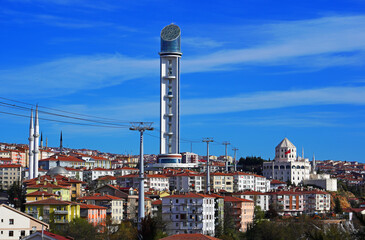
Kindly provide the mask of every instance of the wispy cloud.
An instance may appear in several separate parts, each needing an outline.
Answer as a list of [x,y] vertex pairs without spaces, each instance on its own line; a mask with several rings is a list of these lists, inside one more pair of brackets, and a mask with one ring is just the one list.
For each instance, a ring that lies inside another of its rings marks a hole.
[[[222,98],[207,98],[183,99],[181,106],[181,114],[185,116],[194,115],[206,115],[239,112],[258,110],[285,108],[303,106],[344,104],[353,105],[365,105],[365,87],[328,87],[324,88],[301,90],[273,91],[259,92],[254,93]],[[96,114],[102,116],[107,115],[110,117],[118,119],[126,119],[127,115],[129,120],[147,120],[153,118],[158,118],[159,114],[159,104],[158,99],[154,100],[143,101],[135,99],[129,99],[128,103],[119,104],[123,100],[113,99],[113,101],[106,103],[101,103],[102,107],[95,105],[87,107],[88,114]],[[317,122],[325,117],[323,113],[313,114],[305,117],[318,120]],[[265,119],[260,120],[265,122]]]
[[159,60],[147,60],[131,58],[122,55],[116,54],[114,55],[104,55],[85,57],[75,57],[65,58],[33,66],[26,67],[15,70],[4,70],[0,71],[1,78],[0,83],[8,88],[0,88],[0,94],[43,94],[43,96],[56,95],[63,95],[73,93],[81,90],[96,89],[119,84],[127,80],[134,79],[152,74],[157,75],[159,70],[158,68]]
[[187,38],[183,38],[183,44],[188,47],[195,48],[200,48],[198,49],[205,48],[215,48],[223,46],[224,44],[225,43],[221,42],[208,38],[198,37],[185,37]]
[[[222,49],[225,45],[218,47],[219,43],[213,40],[209,43],[211,47],[216,46],[218,50],[214,53],[201,56],[197,55],[183,58],[182,62],[183,68],[183,73],[203,72],[229,70],[250,66],[273,66],[277,65],[292,66],[298,69],[308,68],[317,70],[323,68],[334,66],[363,65],[365,57],[365,16],[350,16],[348,17],[328,17],[317,19],[283,22],[273,24],[258,26],[256,31],[267,36],[271,41],[243,48],[229,49]],[[6,90],[2,88],[0,94],[22,93],[31,94],[67,94],[76,92],[81,90],[94,89],[120,84],[124,81],[149,76],[158,76],[158,59],[138,58],[117,54],[109,55],[78,56],[58,59],[30,66],[0,71],[0,83],[9,86]],[[64,24],[76,27],[87,27],[88,23],[70,23],[64,22]],[[58,21],[57,17],[47,16],[38,16],[41,20]],[[190,43],[197,42],[197,38],[190,38]],[[234,36],[226,36],[230,39],[235,39]]]

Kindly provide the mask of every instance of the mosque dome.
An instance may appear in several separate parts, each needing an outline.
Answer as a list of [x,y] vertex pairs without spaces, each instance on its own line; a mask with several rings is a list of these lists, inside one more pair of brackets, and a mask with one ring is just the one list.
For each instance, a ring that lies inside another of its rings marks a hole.
[[58,166],[53,168],[52,168],[47,171],[47,175],[50,176],[54,176],[59,175],[68,176],[69,174],[69,173],[64,167]]

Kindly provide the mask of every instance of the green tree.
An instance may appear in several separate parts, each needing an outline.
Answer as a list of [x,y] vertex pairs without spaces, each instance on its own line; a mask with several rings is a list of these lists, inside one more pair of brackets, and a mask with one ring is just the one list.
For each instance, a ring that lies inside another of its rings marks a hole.
[[254,224],[257,224],[261,222],[265,217],[265,212],[261,210],[261,207],[259,206],[255,206],[254,211]]
[[71,222],[58,232],[60,234],[64,236],[69,236],[75,238],[73,239],[82,240],[96,240],[97,238],[97,228],[90,224],[87,220],[79,218],[74,218]]
[[24,203],[26,202],[25,194],[25,191],[22,186],[20,182],[14,182],[13,184],[7,192],[9,196],[9,203],[14,205],[15,207],[16,208],[20,208],[23,212],[25,209]]
[[137,240],[138,238],[138,231],[136,226],[129,221],[123,221],[119,224],[118,229],[112,236],[111,240]]
[[163,231],[163,228],[161,220],[155,217],[152,217],[149,215],[142,219],[141,226],[141,230],[139,231],[139,235],[141,236],[143,240],[156,240],[161,238],[167,236]]
[[335,200],[335,205],[334,209],[335,213],[340,213],[342,214],[343,212],[340,201],[338,197],[336,197]]

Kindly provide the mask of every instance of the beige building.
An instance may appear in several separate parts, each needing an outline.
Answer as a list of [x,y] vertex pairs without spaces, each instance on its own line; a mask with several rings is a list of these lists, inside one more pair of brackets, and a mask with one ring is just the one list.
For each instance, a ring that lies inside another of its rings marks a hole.
[[249,224],[253,223],[254,211],[254,202],[250,200],[233,197],[227,196],[228,197],[224,197],[225,205],[225,210],[231,211],[227,214],[230,214],[233,218],[235,222],[236,227],[239,231],[246,232],[247,228]]
[[219,172],[215,173],[211,173],[211,189],[216,192],[218,192],[221,190],[223,190],[229,192],[233,192],[234,190],[234,177],[232,174],[228,173],[222,173]]
[[21,182],[21,170],[22,168],[20,164],[3,164],[5,165],[0,165],[0,188],[7,190],[12,186],[14,182]]
[[49,225],[41,221],[26,214],[8,206],[4,204],[0,204],[0,240],[11,240],[20,239],[20,237],[24,237],[29,235],[33,232],[42,230],[43,225],[44,230],[49,229]]

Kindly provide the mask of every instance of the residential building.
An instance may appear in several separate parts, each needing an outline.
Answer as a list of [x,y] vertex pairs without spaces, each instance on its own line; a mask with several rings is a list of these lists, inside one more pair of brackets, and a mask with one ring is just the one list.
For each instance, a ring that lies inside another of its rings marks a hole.
[[[145,182],[144,189],[147,190],[151,189],[160,191],[169,190],[169,179],[167,176],[160,174],[146,174],[145,177]],[[132,175],[126,175],[117,177],[117,184],[124,188],[132,188],[130,187],[137,189],[139,185],[139,179],[138,181],[139,176],[138,174],[134,174]]]
[[20,164],[3,164],[5,165],[0,165],[0,189],[8,190],[13,184],[17,182],[19,183],[21,182],[21,178],[22,168]]
[[234,181],[234,191],[237,192],[249,190],[254,191],[266,192],[270,190],[270,182],[266,177],[254,174],[247,173],[241,172],[235,172],[233,173]]
[[214,235],[215,231],[215,206],[214,197],[206,195],[194,193],[188,193],[181,195],[173,195],[162,198],[162,218],[167,224],[166,228],[166,232],[170,235],[184,233],[199,233],[211,235]]
[[252,224],[253,223],[254,211],[254,202],[250,200],[235,197],[227,196],[225,198],[224,196],[225,207],[225,211],[228,211],[227,215],[228,214],[232,216],[234,220],[237,230],[244,232],[246,232],[248,225]]
[[323,191],[315,190],[309,190],[307,191],[303,191],[305,205],[304,210],[305,213],[310,214],[325,213],[331,210],[331,195],[328,193]]
[[305,201],[304,200],[304,196],[303,192],[291,190],[279,190],[277,191],[268,193],[271,195],[270,202],[275,209],[278,213],[280,215],[287,215],[296,216],[303,213]]
[[82,180],[90,184],[93,181],[99,178],[100,177],[109,175],[110,176],[114,176],[114,170],[112,169],[107,169],[98,167],[92,169],[84,170],[83,175],[84,179]]
[[52,193],[49,193],[45,191],[37,191],[26,194],[26,201],[27,203],[36,201],[43,200],[51,198],[57,198],[55,199],[60,200],[60,196]]
[[204,191],[205,182],[206,174],[201,173],[194,173],[182,172],[184,173],[180,173],[169,175],[169,181],[170,189],[171,191],[186,192],[199,192]]
[[60,154],[56,154],[58,155],[54,155],[48,158],[39,160],[39,167],[49,170],[49,169],[57,167],[57,166],[75,168],[80,168],[85,166],[85,161],[80,159],[73,156],[66,155]]
[[259,206],[263,211],[268,211],[269,209],[269,203],[270,195],[267,193],[260,192],[256,191],[246,191],[242,192],[239,192],[231,194],[236,197],[253,201],[255,206]]
[[25,212],[30,215],[34,217],[39,219],[40,216],[42,216],[44,221],[55,226],[55,229],[62,229],[65,225],[69,223],[74,219],[80,217],[80,205],[76,203],[68,201],[64,201],[58,200],[54,198],[50,198],[48,199],[42,200],[26,203],[25,202],[26,208]]
[[211,179],[211,187],[212,191],[218,192],[221,190],[223,190],[227,192],[233,192],[234,190],[234,179],[233,174],[229,173],[214,172],[216,173],[210,173]]
[[27,214],[10,207],[4,204],[0,204],[0,239],[5,240],[15,240],[30,235],[32,232],[42,230],[42,228],[45,230],[49,228],[48,224],[38,219],[28,215]]
[[91,224],[94,226],[101,225],[105,225],[106,223],[107,207],[105,207],[89,204],[81,204],[80,207],[80,217],[85,219]]
[[82,203],[95,205],[105,207],[107,208],[106,213],[109,215],[113,222],[118,223],[119,223],[123,220],[124,208],[124,200],[121,198],[109,195],[104,195],[96,194],[94,195],[81,197],[77,199],[77,201]]
[[221,239],[213,237],[208,235],[198,234],[175,234],[167,237],[159,239],[161,240],[221,240]]

